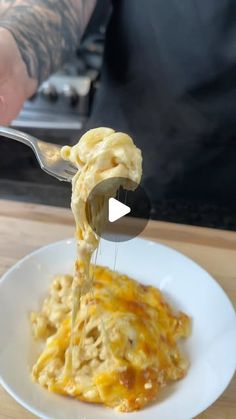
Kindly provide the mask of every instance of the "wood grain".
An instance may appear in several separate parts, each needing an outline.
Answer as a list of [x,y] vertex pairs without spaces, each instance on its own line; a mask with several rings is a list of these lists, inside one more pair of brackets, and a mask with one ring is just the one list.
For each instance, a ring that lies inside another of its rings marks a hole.
[[[0,276],[18,260],[35,249],[48,243],[73,236],[74,232],[74,224],[72,215],[70,210],[54,207],[0,200]],[[149,221],[142,235],[153,240],[156,240],[180,251],[194,260],[210,272],[224,289],[236,307],[236,271],[235,267],[236,255],[236,233],[218,230],[153,221]],[[236,419],[236,378],[234,378],[225,392],[213,405],[200,415],[196,419]],[[0,419],[31,419],[36,417],[29,413],[12,399],[4,390],[0,387]],[[133,219],[125,220],[127,224],[127,234],[129,229],[137,220]]]

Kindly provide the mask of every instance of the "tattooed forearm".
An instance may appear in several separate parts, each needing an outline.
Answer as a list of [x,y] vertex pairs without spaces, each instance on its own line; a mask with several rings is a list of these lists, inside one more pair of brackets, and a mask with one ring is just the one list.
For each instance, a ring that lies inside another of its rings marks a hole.
[[0,0],[0,27],[4,27],[10,31],[14,37],[22,57],[26,65],[29,76],[36,79],[40,83],[49,76],[49,74],[58,69],[73,53],[81,37],[97,0]]

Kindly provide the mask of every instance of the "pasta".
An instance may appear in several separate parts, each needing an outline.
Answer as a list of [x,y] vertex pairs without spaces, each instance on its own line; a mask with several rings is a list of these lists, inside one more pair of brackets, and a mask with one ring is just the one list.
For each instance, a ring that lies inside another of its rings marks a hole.
[[[113,272],[103,267],[98,266],[90,268],[94,279],[93,292],[88,293],[81,298],[81,304],[78,319],[78,332],[76,336],[74,376],[68,376],[65,366],[69,359],[70,330],[71,320],[72,296],[71,289],[73,278],[69,276],[57,276],[52,283],[49,296],[45,299],[41,313],[31,313],[31,319],[35,336],[47,339],[47,344],[33,369],[33,378],[50,391],[79,398],[89,402],[102,403],[123,412],[127,412],[139,409],[152,400],[156,398],[161,388],[170,382],[184,377],[188,367],[188,362],[178,348],[177,343],[180,339],[188,336],[190,332],[190,322],[188,317],[182,313],[174,314],[159,291],[152,287],[142,285],[124,275]],[[38,327],[43,317],[45,328]],[[83,346],[78,345],[83,338]]]
[[[86,133],[74,147],[63,147],[62,156],[70,161],[78,168],[78,172],[73,179],[71,204],[76,224],[77,257],[74,276],[57,276],[52,282],[49,295],[44,301],[41,312],[31,312],[32,329],[35,338],[46,340],[45,348],[33,368],[32,376],[35,381],[50,391],[72,396],[92,403],[102,403],[123,412],[138,410],[157,396],[159,389],[169,382],[182,378],[186,374],[188,363],[179,350],[177,344],[179,339],[188,336],[190,332],[190,319],[183,313],[175,314],[157,289],[141,285],[127,276],[113,272],[104,267],[91,265],[91,258],[99,242],[99,237],[89,224],[86,215],[86,203],[90,193],[97,184],[106,179],[112,179],[111,185],[98,200],[99,209],[103,212],[109,197],[114,196],[121,183],[127,189],[133,188],[134,183],[139,184],[142,173],[142,154],[128,135],[116,132],[109,128],[97,128]],[[100,227],[102,230],[104,220],[99,218]],[[97,206],[94,214],[96,218]]]
[[[92,228],[87,219],[86,212],[86,205],[90,192],[102,181],[106,179],[111,179],[110,188],[104,192],[103,196],[98,196],[96,208],[91,208],[91,212],[99,210],[99,214],[105,214],[105,209],[107,204],[108,198],[114,195],[121,184],[121,179],[124,179],[124,185],[128,190],[140,182],[142,171],[142,161],[141,152],[134,144],[131,138],[127,134],[113,131],[113,129],[101,127],[89,131],[83,135],[78,143],[72,147],[63,147],[62,152],[62,157],[70,161],[78,167],[78,171],[72,181],[72,194],[71,205],[76,224],[77,258],[75,273],[72,285],[73,294],[71,346],[71,361],[67,363],[70,370],[73,366],[74,342],[76,338],[77,316],[79,312],[80,298],[90,290],[92,286],[91,278],[88,274],[91,257],[94,251],[97,247],[99,238]],[[98,220],[101,231],[105,220],[100,217]],[[96,219],[96,214],[92,214],[93,218]],[[131,185],[128,180],[133,182]]]

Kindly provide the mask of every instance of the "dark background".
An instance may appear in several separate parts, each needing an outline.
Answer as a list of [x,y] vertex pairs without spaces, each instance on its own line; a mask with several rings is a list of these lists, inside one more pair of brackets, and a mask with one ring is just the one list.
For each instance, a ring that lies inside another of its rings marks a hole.
[[[221,177],[219,168],[227,164],[229,157],[229,150],[232,150],[231,165],[234,166],[236,156],[234,136],[229,133],[225,139],[224,133],[227,127],[222,126],[220,131],[216,134],[214,151],[206,153],[207,159],[214,161],[213,170],[203,169],[197,177],[191,178],[186,177],[181,186],[185,192],[182,196],[179,190],[178,180],[172,182],[167,193],[159,196],[154,205],[151,212],[151,218],[160,220],[211,227],[236,230],[236,197],[234,193],[235,180],[233,171],[228,171],[226,184],[228,198],[232,187],[232,199],[227,198],[222,187],[223,193],[209,193],[208,189],[204,193],[205,178],[214,177],[215,185],[225,181]],[[81,76],[93,74],[93,86],[90,97],[90,109],[87,115],[76,115],[75,118],[81,122],[81,130],[51,129],[44,128],[42,123],[31,129],[27,125],[26,119],[39,121],[43,120],[41,108],[37,107],[38,99],[43,104],[40,94],[32,101],[27,101],[24,109],[18,120],[13,122],[13,127],[22,129],[42,139],[61,144],[74,144],[88,124],[90,114],[93,109],[94,99],[101,89],[100,71],[102,64],[106,27],[110,16],[110,1],[100,0],[84,37],[83,41],[71,63],[66,66],[66,73]],[[0,197],[6,199],[14,199],[22,201],[69,207],[70,203],[71,188],[69,184],[62,183],[43,172],[39,168],[32,151],[24,145],[13,141],[1,138],[0,143]],[[236,68],[231,68],[224,79],[225,87],[220,80],[215,79],[208,87],[203,84],[203,90],[200,89],[195,93],[199,104],[206,88],[210,91],[213,98],[213,108],[217,106],[217,85],[231,93]],[[184,116],[188,118],[189,124],[196,124],[196,129],[204,122],[198,118],[193,118],[191,106],[182,108]],[[178,129],[170,108],[166,120],[165,130]],[[70,109],[66,107],[59,116],[62,120],[66,117],[70,118]],[[52,115],[57,115],[57,103],[51,103]],[[225,140],[227,144],[227,157],[225,153]],[[194,158],[189,164],[195,166]],[[178,165],[178,156],[176,156],[176,165]],[[206,140],[205,149],[207,150],[208,145]],[[25,116],[27,109],[27,119]]]

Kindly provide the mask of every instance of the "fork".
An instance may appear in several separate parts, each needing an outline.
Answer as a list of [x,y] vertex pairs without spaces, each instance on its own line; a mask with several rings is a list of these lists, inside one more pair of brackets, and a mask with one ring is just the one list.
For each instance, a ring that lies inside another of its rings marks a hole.
[[35,137],[25,133],[6,127],[0,126],[0,135],[23,143],[31,148],[35,154],[41,168],[43,170],[50,175],[55,177],[61,181],[65,181],[70,182],[77,171],[77,168],[67,161],[63,160],[60,153],[62,146],[55,144],[39,140]]

